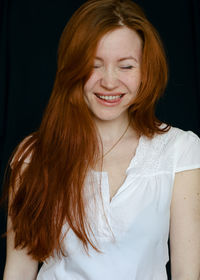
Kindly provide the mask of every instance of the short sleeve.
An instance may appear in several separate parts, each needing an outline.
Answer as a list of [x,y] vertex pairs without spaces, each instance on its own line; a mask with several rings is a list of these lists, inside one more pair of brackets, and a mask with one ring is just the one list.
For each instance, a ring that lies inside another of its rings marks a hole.
[[175,148],[175,172],[180,172],[185,170],[189,170],[193,169],[200,168],[200,139],[197,135],[190,131],[184,131],[180,134],[182,135],[177,135],[176,143]]

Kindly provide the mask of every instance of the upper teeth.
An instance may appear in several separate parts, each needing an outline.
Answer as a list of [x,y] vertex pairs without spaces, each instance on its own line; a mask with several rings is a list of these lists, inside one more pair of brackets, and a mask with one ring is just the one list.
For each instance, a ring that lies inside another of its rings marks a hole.
[[111,100],[120,98],[122,95],[110,96],[106,96],[102,95],[104,96],[98,95],[99,98],[107,100]]

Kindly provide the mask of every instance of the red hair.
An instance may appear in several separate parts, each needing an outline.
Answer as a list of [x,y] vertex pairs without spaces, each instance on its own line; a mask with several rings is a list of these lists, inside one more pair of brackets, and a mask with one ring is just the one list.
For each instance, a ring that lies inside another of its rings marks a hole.
[[[54,87],[39,130],[20,144],[13,160],[9,183],[11,193],[13,198],[9,208],[9,214],[12,220],[13,229],[15,233],[15,247],[21,248],[27,247],[29,253],[35,259],[41,261],[53,255],[55,251],[58,253],[62,252],[61,229],[66,222],[87,249],[89,244],[99,251],[90,239],[88,232],[92,232],[85,211],[87,202],[84,197],[84,182],[89,170],[95,166],[100,154],[98,143],[98,134],[91,114],[83,98],[83,86],[92,73],[93,61],[98,42],[107,32],[125,26],[136,31],[143,41],[142,70],[142,83],[136,98],[129,108],[129,116],[133,127],[138,133],[151,137],[156,133],[164,133],[168,128],[160,128],[161,122],[155,118],[154,110],[155,104],[166,87],[167,79],[167,64],[162,44],[156,31],[146,18],[142,10],[130,0],[92,0],[87,2],[78,9],[67,24],[61,37],[58,52],[58,67]],[[24,162],[31,154],[31,161],[22,172]]]

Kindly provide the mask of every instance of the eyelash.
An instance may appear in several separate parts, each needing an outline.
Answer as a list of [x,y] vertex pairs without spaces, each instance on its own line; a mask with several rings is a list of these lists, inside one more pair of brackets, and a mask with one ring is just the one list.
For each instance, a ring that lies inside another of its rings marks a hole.
[[[119,68],[124,69],[131,69],[135,67],[131,66],[122,66]],[[93,66],[94,69],[97,69],[101,67],[102,66]]]
[[132,66],[126,66],[122,67],[119,68],[123,69],[132,69],[134,67]]

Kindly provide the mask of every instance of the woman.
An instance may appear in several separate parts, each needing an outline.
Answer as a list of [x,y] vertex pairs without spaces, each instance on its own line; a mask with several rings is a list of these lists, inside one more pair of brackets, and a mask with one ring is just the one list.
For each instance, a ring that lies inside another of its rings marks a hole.
[[[39,130],[28,137],[20,144],[12,160],[9,186],[9,208],[7,246],[7,256],[4,279],[27,280],[99,279],[162,280],[167,279],[165,266],[168,261],[168,248],[167,243],[170,229],[170,240],[172,275],[173,280],[185,279],[198,280],[200,273],[200,240],[199,236],[200,226],[199,212],[200,176],[200,139],[193,133],[168,126],[155,118],[154,111],[155,104],[165,89],[167,81],[167,69],[166,60],[162,44],[157,33],[138,6],[129,0],[92,0],[87,2],[77,10],[65,28],[60,41],[58,56],[58,68],[52,94]],[[38,262],[44,262],[38,274]]]

